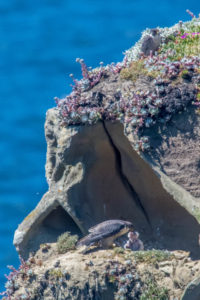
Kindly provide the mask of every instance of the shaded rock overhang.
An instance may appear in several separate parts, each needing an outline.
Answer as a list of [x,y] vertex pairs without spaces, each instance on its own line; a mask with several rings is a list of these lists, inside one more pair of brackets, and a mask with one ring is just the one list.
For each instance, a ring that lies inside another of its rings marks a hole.
[[[35,209],[19,226],[15,233],[14,243],[18,251],[23,257],[27,258],[30,252],[36,251],[41,243],[50,242],[55,242],[60,234],[66,231],[80,235],[86,233],[91,226],[108,219],[122,219],[131,221],[140,235],[146,246],[162,249],[175,250],[179,249],[189,251],[193,257],[199,257],[198,235],[200,231],[200,225],[191,213],[192,205],[196,200],[186,191],[174,182],[160,170],[158,165],[146,155],[142,157],[134,151],[131,145],[131,139],[125,136],[123,125],[119,123],[99,122],[92,126],[77,126],[65,127],[61,125],[57,109],[50,109],[48,113],[45,127],[48,147],[47,152],[46,174],[49,185],[49,190],[44,196]],[[186,197],[190,201],[188,205]]]

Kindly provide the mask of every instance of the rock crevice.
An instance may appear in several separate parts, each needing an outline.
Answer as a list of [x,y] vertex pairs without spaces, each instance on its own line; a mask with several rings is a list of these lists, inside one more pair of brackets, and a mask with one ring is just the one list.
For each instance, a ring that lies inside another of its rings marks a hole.
[[122,182],[132,197],[135,202],[136,200],[136,203],[143,213],[149,225],[151,224],[150,221],[149,217],[142,203],[140,198],[129,181],[123,170],[121,154],[119,150],[115,144],[109,131],[106,126],[106,122],[104,121],[102,122],[103,126],[103,127],[108,137],[110,144],[113,149],[116,159],[116,168],[118,172]]
[[[123,219],[133,222],[135,229],[139,231],[146,248],[153,248],[174,250],[179,249],[191,252],[195,258],[199,255],[198,235],[200,231],[200,226],[192,214],[193,205],[198,205],[197,199],[171,180],[159,167],[157,160],[145,155],[140,155],[131,147],[132,137],[124,134],[124,126],[118,122],[100,122],[91,126],[63,126],[57,109],[48,110],[45,128],[47,143],[47,152],[46,175],[49,186],[49,190],[44,196],[36,208],[19,226],[15,234],[14,243],[20,254],[24,257],[28,257],[29,253],[38,249],[40,243],[57,240],[58,235],[65,231],[73,231],[70,224],[74,223],[74,229],[79,235],[86,234],[91,226],[108,219]],[[51,223],[56,224],[59,219],[59,205],[66,213],[66,217],[61,218],[64,225],[52,234]],[[48,222],[44,221],[48,217]],[[44,222],[46,227],[44,232]]]

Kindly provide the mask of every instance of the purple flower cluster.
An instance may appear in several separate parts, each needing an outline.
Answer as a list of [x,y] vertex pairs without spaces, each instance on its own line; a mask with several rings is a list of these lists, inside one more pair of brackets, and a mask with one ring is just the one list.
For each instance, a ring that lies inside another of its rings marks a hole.
[[83,93],[93,88],[101,79],[106,72],[109,72],[113,74],[116,74],[120,72],[122,68],[126,66],[126,59],[124,62],[115,64],[113,63],[103,68],[103,62],[100,63],[100,68],[94,69],[88,68],[85,63],[83,59],[76,58],[76,62],[80,62],[82,73],[83,78],[79,81],[74,78],[73,74],[69,74],[75,84],[72,87],[72,91],[70,95],[63,99],[55,98],[56,103],[61,113],[62,117],[64,121],[67,125],[82,124],[92,124],[96,123],[100,119],[104,119],[111,120],[118,119],[120,109],[117,102],[112,105],[103,104],[101,99],[87,99]]
[[171,51],[170,51],[166,54],[156,55],[152,57],[150,56],[146,58],[145,63],[145,67],[149,72],[154,71],[155,71],[159,72],[160,76],[158,76],[158,78],[160,77],[168,79],[166,80],[172,79],[178,76],[181,70],[192,70],[196,69],[200,67],[200,58],[198,57],[182,58],[181,60],[175,61],[170,61],[168,57],[171,53]]
[[106,66],[106,69],[112,73],[114,74],[121,73],[119,72],[123,69],[121,68],[126,68],[127,66],[128,60],[126,56],[122,62],[119,62],[115,64],[114,62],[109,65]]
[[193,12],[191,12],[188,8],[186,11],[192,18],[196,18],[196,17]]
[[[29,276],[31,271],[33,271],[30,269],[30,265],[29,263],[25,261],[20,257],[20,266],[18,270],[16,269],[12,266],[8,266],[8,268],[12,271],[8,274],[10,275],[5,275],[6,279],[7,277],[7,281],[5,285],[6,291],[1,293],[0,294],[0,295],[5,296],[4,298],[8,300],[11,300],[11,297],[14,293],[19,287],[17,280],[21,274],[21,276]],[[25,294],[20,297],[21,298],[16,298],[16,300],[20,300],[22,299],[26,300],[30,299],[29,296],[30,295]]]
[[[102,62],[100,68],[92,69],[88,68],[82,59],[76,59],[81,65],[83,79],[78,81],[71,75],[74,82],[73,88],[71,94],[62,99],[55,98],[59,110],[65,125],[77,125],[84,124],[89,125],[94,124],[100,120],[109,120],[114,121],[118,120],[126,125],[131,126],[136,138],[134,148],[138,151],[148,150],[150,147],[148,137],[143,136],[143,130],[152,126],[158,121],[164,123],[170,120],[173,113],[183,109],[183,104],[176,100],[172,103],[166,104],[165,96],[166,92],[165,86],[178,77],[183,70],[188,74],[200,68],[200,57],[185,57],[180,60],[172,61],[169,59],[170,51],[166,52],[168,53],[151,55],[147,57],[141,57],[144,61],[144,68],[150,73],[158,74],[154,80],[154,89],[146,92],[138,90],[130,91],[129,95],[124,96],[120,91],[113,91],[113,97],[107,97],[100,92],[86,93],[102,80],[106,80],[112,73],[116,75],[127,65],[126,56],[122,63],[112,64],[104,67]],[[199,105],[199,102],[194,102],[195,105]]]
[[192,37],[200,35],[200,32],[194,32],[192,33],[186,33],[180,37],[182,38],[180,39],[184,39],[188,36],[192,36]]
[[81,68],[83,79],[82,79],[79,81],[74,78],[73,74],[69,74],[72,79],[74,83],[74,86],[71,87],[74,89],[72,90],[80,93],[82,91],[86,91],[90,89],[97,84],[100,80],[103,73],[104,68],[103,67],[103,62],[100,63],[100,67],[101,68],[92,70],[91,68],[88,68],[83,59],[78,58],[77,57],[76,62],[79,62],[81,66]]

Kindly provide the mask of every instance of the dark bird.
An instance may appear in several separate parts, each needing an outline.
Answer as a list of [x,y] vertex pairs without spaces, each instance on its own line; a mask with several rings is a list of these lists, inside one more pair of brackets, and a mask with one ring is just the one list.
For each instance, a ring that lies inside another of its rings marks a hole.
[[129,232],[129,231],[133,231],[133,225],[131,222],[120,220],[108,220],[94,226],[89,229],[89,234],[77,242],[77,248],[84,246],[87,248],[83,251],[86,252],[90,246],[96,245],[100,246],[104,248],[108,248],[112,246],[113,242],[119,237]]

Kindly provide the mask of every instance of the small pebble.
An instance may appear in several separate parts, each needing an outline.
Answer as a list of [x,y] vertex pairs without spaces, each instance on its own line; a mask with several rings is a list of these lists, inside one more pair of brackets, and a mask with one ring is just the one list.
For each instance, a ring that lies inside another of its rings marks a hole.
[[60,261],[59,260],[57,261],[56,262],[54,265],[55,268],[60,266]]

